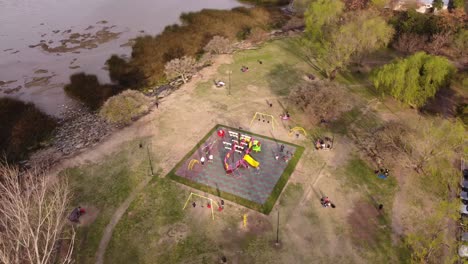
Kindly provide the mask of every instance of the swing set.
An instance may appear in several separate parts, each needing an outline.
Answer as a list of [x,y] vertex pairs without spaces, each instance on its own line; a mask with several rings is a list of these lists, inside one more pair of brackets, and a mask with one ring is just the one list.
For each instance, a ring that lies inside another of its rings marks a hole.
[[192,170],[194,165],[199,163],[199,161],[195,159],[193,159],[189,162],[188,167],[189,168],[187,169]]
[[208,200],[209,202],[210,207],[211,211],[212,218],[214,221],[214,215],[213,204],[220,208],[219,204],[211,198],[206,197],[195,193],[191,192],[183,208],[183,210],[184,210],[189,202],[193,196],[195,196],[199,198]]
[[304,128],[300,127],[295,127],[291,129],[290,128],[289,135],[290,136],[291,136],[295,133],[297,133],[302,132],[302,133],[306,138],[307,134],[307,133]]
[[274,116],[272,115],[267,114],[258,112],[256,112],[253,117],[250,123],[250,125],[251,127],[253,122],[256,118],[259,121],[263,120],[263,122],[267,121],[266,122],[272,125],[273,130],[275,129],[275,125],[279,125]]

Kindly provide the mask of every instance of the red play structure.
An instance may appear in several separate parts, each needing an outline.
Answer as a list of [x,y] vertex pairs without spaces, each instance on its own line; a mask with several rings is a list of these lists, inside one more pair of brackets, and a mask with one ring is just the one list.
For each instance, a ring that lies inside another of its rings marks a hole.
[[[250,166],[254,168],[259,168],[260,163],[256,160],[250,155],[252,149],[257,152],[260,152],[261,150],[260,142],[257,140],[248,139],[250,140],[242,139],[242,144],[246,146],[244,148],[243,157],[239,160],[231,164],[228,163],[229,159],[235,152],[237,148],[238,144],[234,142],[230,151],[226,155],[224,161],[224,166],[227,174],[230,174],[240,167],[248,168],[250,164]],[[219,136],[219,130],[218,133]]]

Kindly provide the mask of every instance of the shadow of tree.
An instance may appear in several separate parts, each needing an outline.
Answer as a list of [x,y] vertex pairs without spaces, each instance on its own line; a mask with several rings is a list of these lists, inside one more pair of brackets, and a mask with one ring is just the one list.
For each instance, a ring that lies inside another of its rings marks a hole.
[[457,114],[457,110],[460,105],[466,104],[467,99],[466,101],[463,97],[450,87],[444,89],[440,89],[436,94],[435,97],[430,99],[420,110],[423,113],[429,115],[436,115],[434,116],[440,115],[444,117],[455,117]]
[[295,86],[301,79],[301,72],[294,68],[294,66],[287,64],[279,64],[274,66],[272,70],[267,74],[267,80],[270,87],[273,92],[278,95],[283,96],[288,95],[291,88]]
[[293,38],[287,41],[281,42],[278,44],[282,47],[281,48],[287,51],[292,55],[300,59],[305,62],[314,70],[316,75],[317,74],[319,75],[323,78],[327,78],[327,74],[326,73],[320,66],[316,59],[315,59],[310,55],[309,55],[301,38]]

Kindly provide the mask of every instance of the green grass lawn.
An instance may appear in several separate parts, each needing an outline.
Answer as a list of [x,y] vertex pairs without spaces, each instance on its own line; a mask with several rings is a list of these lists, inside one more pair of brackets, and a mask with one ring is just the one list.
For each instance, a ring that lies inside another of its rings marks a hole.
[[378,263],[382,263],[390,261],[390,263],[406,263],[409,259],[409,252],[402,242],[394,243],[392,239],[392,232],[391,219],[394,196],[398,188],[397,180],[391,176],[386,179],[380,179],[374,172],[374,168],[369,167],[365,162],[357,157],[353,157],[343,169],[342,167],[340,174],[343,175],[343,184],[345,189],[354,190],[362,190],[363,201],[367,203],[367,206],[376,208],[380,204],[384,204],[384,210],[379,213],[377,217],[377,223],[379,227],[376,233],[372,243],[366,243],[362,241],[356,241],[357,245],[360,245],[360,253],[368,259],[374,259]]
[[88,164],[78,167],[71,168],[64,170],[59,174],[63,177],[67,177],[74,193],[72,204],[78,206],[89,207],[88,211],[92,210],[97,212],[97,217],[94,222],[88,225],[78,227],[77,232],[76,251],[76,259],[77,263],[95,263],[95,254],[97,249],[105,227],[109,222],[116,209],[129,195],[136,186],[146,177],[148,177],[149,168],[146,148],[138,148],[141,141],[145,146],[146,140],[139,140],[125,143],[120,152],[113,154],[99,164]]
[[166,261],[172,257],[164,254],[170,243],[160,243],[160,239],[165,236],[166,226],[180,222],[184,217],[183,204],[186,198],[185,191],[181,191],[172,181],[164,178],[155,177],[135,199],[114,230],[113,236],[107,249],[105,259],[107,263],[175,263]]
[[[289,39],[284,39],[268,42],[258,49],[241,51],[234,54],[234,62],[231,64],[226,64],[219,67],[216,78],[227,83],[229,78],[228,71],[231,71],[231,93],[234,97],[247,96],[252,95],[252,91],[247,89],[248,86],[268,87],[277,95],[281,96],[288,95],[290,88],[302,80],[302,76],[307,72],[313,71],[308,64],[301,59],[298,55],[285,48],[293,44],[293,40]],[[197,95],[207,95],[212,91],[213,79],[200,85],[196,89]],[[246,72],[241,72],[241,66],[245,66],[250,69]],[[264,63],[259,64],[259,60]]]

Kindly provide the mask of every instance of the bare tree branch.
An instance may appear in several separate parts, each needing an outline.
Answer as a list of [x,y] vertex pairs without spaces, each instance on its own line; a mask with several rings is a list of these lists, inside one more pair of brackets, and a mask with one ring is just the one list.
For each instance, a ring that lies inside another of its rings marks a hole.
[[[66,229],[66,214],[70,197],[70,193],[67,182],[63,180],[57,180],[53,181],[44,174],[37,171],[20,172],[18,168],[0,164],[0,262],[16,264],[25,263],[32,263],[43,264],[56,262],[57,250],[58,243],[63,240],[62,236]],[[66,257],[60,260],[60,263],[72,263],[71,255],[74,246],[75,230],[71,228],[69,246],[66,250]]]

